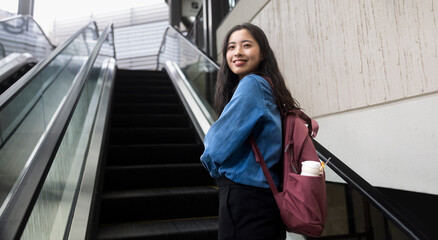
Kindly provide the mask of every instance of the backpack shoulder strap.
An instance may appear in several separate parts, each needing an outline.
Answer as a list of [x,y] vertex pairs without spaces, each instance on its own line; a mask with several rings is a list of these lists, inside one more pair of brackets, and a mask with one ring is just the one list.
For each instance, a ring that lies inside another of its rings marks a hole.
[[250,139],[251,145],[253,152],[255,156],[256,161],[260,164],[264,174],[272,191],[274,196],[275,196],[278,194],[278,190],[274,182],[267,166],[259,149],[257,145],[255,140],[251,134]]

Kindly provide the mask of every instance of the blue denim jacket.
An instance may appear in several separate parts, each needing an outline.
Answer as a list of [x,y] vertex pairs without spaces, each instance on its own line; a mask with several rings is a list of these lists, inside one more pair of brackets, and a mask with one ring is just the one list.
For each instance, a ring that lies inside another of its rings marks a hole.
[[262,77],[254,74],[250,74],[241,79],[230,101],[226,106],[218,120],[212,125],[204,139],[205,150],[200,160],[213,178],[225,177],[237,183],[258,187],[269,188],[267,181],[259,164],[255,160],[248,138],[252,133],[276,184],[278,187],[280,182],[278,174],[272,171],[272,167],[280,161],[282,150],[282,129],[280,114],[278,109],[269,83]]

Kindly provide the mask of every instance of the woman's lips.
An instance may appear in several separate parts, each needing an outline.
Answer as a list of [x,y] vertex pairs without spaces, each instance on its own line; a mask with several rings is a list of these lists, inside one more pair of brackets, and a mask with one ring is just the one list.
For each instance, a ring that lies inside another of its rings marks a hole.
[[233,63],[237,66],[239,67],[240,66],[244,65],[247,61],[248,60],[239,59],[238,60],[234,60]]

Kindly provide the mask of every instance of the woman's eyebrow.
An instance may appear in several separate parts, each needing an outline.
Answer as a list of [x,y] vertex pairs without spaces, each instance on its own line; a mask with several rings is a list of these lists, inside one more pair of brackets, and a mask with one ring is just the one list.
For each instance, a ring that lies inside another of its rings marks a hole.
[[[248,42],[253,43],[253,41],[249,40],[242,40],[241,43],[243,43]],[[236,44],[236,42],[229,42],[228,45],[232,44]]]

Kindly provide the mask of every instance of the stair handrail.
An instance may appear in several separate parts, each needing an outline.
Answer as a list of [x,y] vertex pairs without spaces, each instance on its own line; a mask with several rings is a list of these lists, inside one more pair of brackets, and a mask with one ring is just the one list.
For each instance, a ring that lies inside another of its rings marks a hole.
[[[349,167],[314,139],[313,140],[314,144],[320,159],[337,174],[348,184],[357,191],[369,201],[387,217],[406,234],[412,239],[418,240],[429,239],[424,234],[420,225],[412,220],[398,209],[391,202],[387,196],[374,187]],[[179,37],[180,37],[199,53],[208,59],[213,65],[219,69],[219,65],[209,57],[201,50],[191,42],[180,32],[171,25],[167,28],[177,32]],[[162,45],[160,46],[159,55],[161,54],[163,45],[165,41],[167,30],[166,31],[163,38]],[[159,66],[159,57],[157,63],[157,70]],[[207,132],[204,132],[204,137]],[[174,67],[177,64],[173,64]]]
[[116,54],[115,42],[114,31],[114,24],[111,24],[111,35],[113,43],[113,58],[116,59],[117,59]]
[[0,84],[1,84],[20,69],[30,64],[35,64],[38,62],[36,58],[35,57],[28,53],[13,53],[4,58],[0,59]]
[[89,25],[93,24],[95,27],[96,36],[99,36],[99,33],[96,21],[91,21],[88,23],[71,36],[59,46],[54,49],[46,58],[38,63],[14,84],[10,87],[2,94],[0,96],[0,110],[1,110],[24,89],[24,87],[28,85],[32,79],[53,61],[58,55],[76,39],[76,37],[83,33],[87,29]]
[[100,36],[92,52],[84,65],[76,76],[73,85],[63,100],[52,121],[49,125],[40,142],[37,149],[34,153],[27,169],[14,193],[11,197],[7,206],[0,217],[0,239],[19,239],[24,230],[25,226],[38,197],[55,156],[61,140],[67,128],[86,82],[91,72],[94,63],[104,42],[112,28],[110,22]]
[[45,38],[53,50],[54,49],[56,48],[56,45],[52,43],[52,42],[47,36],[44,31],[41,27],[31,15],[24,15],[18,14],[20,15],[11,16],[13,17],[4,18],[0,20],[0,24],[5,24],[9,21],[16,19],[22,18],[25,20],[29,19],[30,20],[35,23],[37,27],[38,27],[42,34]]

